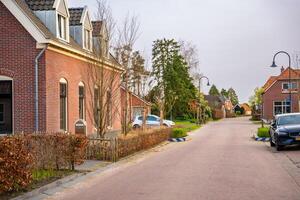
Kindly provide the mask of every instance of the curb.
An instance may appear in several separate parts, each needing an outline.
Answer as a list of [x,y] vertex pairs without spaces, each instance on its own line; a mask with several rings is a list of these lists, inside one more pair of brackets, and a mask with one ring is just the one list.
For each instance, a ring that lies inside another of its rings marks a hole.
[[40,195],[45,194],[46,191],[49,190],[53,189],[62,185],[68,183],[86,175],[87,175],[86,171],[85,173],[80,172],[66,177],[55,181],[39,188],[33,190],[22,195],[16,197],[11,200],[33,199],[34,197]]
[[254,139],[257,141],[265,142],[269,142],[270,140],[270,138],[262,137],[257,137],[257,135]]
[[169,141],[172,142],[182,142],[186,141],[186,138],[170,138]]

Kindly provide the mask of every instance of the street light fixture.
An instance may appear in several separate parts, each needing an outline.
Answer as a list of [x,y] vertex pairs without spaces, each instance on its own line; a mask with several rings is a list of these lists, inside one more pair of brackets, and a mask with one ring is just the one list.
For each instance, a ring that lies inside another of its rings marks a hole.
[[273,68],[278,67],[275,62],[276,56],[279,54],[286,54],[288,56],[289,60],[289,66],[288,64],[289,72],[289,87],[288,85],[289,92],[289,96],[290,108],[290,112],[292,112],[292,101],[291,86],[291,58],[289,54],[290,53],[288,53],[285,51],[280,51],[278,52],[274,55],[272,65],[269,67]]
[[[207,78],[207,86],[210,86],[210,82],[208,78],[209,77],[203,76],[202,75],[199,79],[199,89],[198,87],[199,91],[200,94],[201,90],[201,79],[205,78],[206,80]],[[199,109],[197,113],[197,118],[198,124],[201,124],[200,120],[201,118],[201,106],[199,101]]]

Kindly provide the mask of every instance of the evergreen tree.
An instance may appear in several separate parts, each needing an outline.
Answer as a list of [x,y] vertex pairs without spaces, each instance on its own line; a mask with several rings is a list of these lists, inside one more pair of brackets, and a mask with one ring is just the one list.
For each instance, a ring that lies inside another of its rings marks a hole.
[[221,95],[227,98],[228,98],[228,91],[227,93],[226,89],[222,88],[221,91]]
[[233,105],[235,105],[239,104],[238,96],[237,95],[234,89],[233,88],[229,88],[228,91],[228,97],[231,101]]
[[216,86],[213,84],[210,89],[209,92],[209,94],[215,96],[219,96],[220,94],[220,93]]

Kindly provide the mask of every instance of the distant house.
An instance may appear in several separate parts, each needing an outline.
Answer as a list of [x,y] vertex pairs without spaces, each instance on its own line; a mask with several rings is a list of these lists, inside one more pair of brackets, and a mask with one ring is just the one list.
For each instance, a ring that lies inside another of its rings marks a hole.
[[250,115],[252,114],[252,110],[250,106],[246,103],[242,103],[244,104],[241,104],[241,106],[243,109],[244,110],[243,115],[251,116]]
[[[264,91],[262,97],[263,104],[262,107],[262,113],[263,119],[270,120],[277,114],[287,113],[294,112],[299,112],[299,86],[300,70],[291,68],[281,69],[281,73],[277,76],[271,76],[266,82],[263,87]],[[289,85],[289,72],[290,70],[291,81],[291,85]],[[291,91],[291,98],[291,102],[289,96]]]
[[226,117],[233,117],[234,115],[234,111],[233,109],[234,107],[230,99],[227,98],[223,96],[220,96],[220,98],[222,101],[223,103],[224,101],[224,106],[226,113]]
[[252,110],[250,106],[246,103],[242,103],[244,104],[238,104],[234,106],[234,112],[237,114],[250,116],[252,114]]
[[219,96],[209,95],[204,95],[205,99],[208,103],[208,104],[212,110],[212,114],[214,119],[221,119],[226,117],[226,112],[224,99],[223,98]]
[[[151,103],[142,98],[130,91],[128,93],[128,98],[129,102],[128,109],[129,113],[127,121],[129,122],[133,121],[136,116],[141,115],[145,112],[146,116],[147,114],[151,114]],[[126,102],[126,89],[123,87],[121,87],[121,98],[122,102],[121,106],[122,112],[121,111],[123,118],[122,116],[122,120],[123,120],[125,116]]]

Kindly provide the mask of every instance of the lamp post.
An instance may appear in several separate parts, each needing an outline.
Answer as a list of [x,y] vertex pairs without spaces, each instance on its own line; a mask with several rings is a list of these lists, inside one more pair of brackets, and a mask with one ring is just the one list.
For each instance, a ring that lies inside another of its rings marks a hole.
[[[201,91],[201,79],[205,78],[206,80],[207,78],[207,86],[210,86],[210,83],[208,77],[204,76],[201,76],[199,79],[199,86],[198,91],[199,89],[199,95]],[[199,125],[200,123],[201,125],[200,121],[201,117],[200,118],[201,114],[201,106],[199,101],[199,107],[197,119]]]
[[269,66],[273,68],[278,67],[275,62],[276,56],[279,54],[286,54],[288,56],[289,60],[289,66],[288,64],[289,72],[289,87],[288,85],[289,93],[289,98],[290,108],[290,112],[292,112],[292,101],[291,86],[291,58],[289,54],[290,53],[288,53],[285,51],[280,51],[278,52],[274,55],[272,64],[273,65]]

